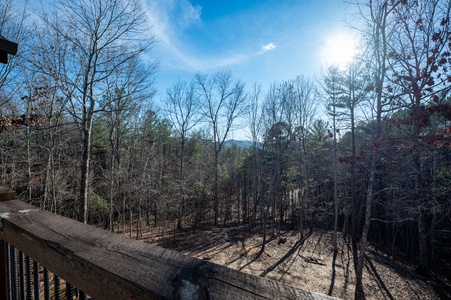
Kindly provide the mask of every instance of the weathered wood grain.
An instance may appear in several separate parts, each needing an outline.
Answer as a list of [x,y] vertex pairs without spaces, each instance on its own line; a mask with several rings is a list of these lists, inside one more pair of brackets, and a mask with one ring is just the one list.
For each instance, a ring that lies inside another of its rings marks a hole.
[[334,299],[323,295],[302,290],[285,284],[233,270],[226,267],[183,255],[176,252],[122,237],[113,233],[47,212],[17,200],[0,202],[0,212],[1,220],[0,239],[6,240],[32,258],[69,282],[80,288],[95,299]]

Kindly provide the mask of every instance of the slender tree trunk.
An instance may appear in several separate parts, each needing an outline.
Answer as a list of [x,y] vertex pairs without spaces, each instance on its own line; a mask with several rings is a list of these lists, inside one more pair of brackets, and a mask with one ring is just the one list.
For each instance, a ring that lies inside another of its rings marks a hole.
[[245,176],[243,184],[242,196],[243,200],[243,214],[242,223],[243,225],[248,223],[248,216],[249,212],[248,207],[248,182],[246,174],[243,176]]
[[333,194],[334,214],[333,231],[332,242],[333,246],[334,256],[335,257],[338,251],[337,239],[338,223],[338,186],[337,182],[338,178],[337,171],[338,166],[337,155],[337,102],[341,92],[337,83],[339,74],[339,71],[337,67],[331,67],[329,70],[329,76],[325,78],[326,86],[326,90],[329,98],[328,101],[328,106],[333,110],[328,114],[332,116],[332,134],[331,132],[333,139],[333,159],[332,163],[333,181]]
[[214,226],[218,226],[219,205],[218,185],[219,178],[218,173],[218,166],[219,160],[218,155],[219,157],[219,151],[215,149],[214,158],[215,177],[214,180]]
[[114,232],[113,225],[113,214],[114,206],[113,202],[114,196],[114,157],[113,152],[110,159],[110,194],[109,213],[108,228],[113,232]]
[[52,197],[54,205],[54,213],[57,214],[57,204],[56,189],[56,185],[55,166],[54,154],[54,150],[52,147],[51,154],[52,154],[51,157],[51,185]]
[[[33,178],[31,164],[32,166],[31,149],[31,130],[30,126],[26,126],[26,137],[27,157],[27,164],[28,194],[28,200],[30,203],[32,199],[32,195],[33,183],[32,185]],[[28,101],[27,111],[27,115],[31,115],[32,111],[31,101]]]
[[351,113],[351,149],[352,153],[351,168],[351,231],[353,247],[357,247],[357,238],[356,215],[356,155],[355,132],[354,109],[352,106]]
[[334,256],[337,254],[338,250],[337,240],[338,222],[338,187],[337,182],[338,178],[337,173],[337,145],[336,132],[337,134],[336,127],[335,104],[334,102],[333,108],[334,112],[333,113],[333,130],[334,130],[333,134],[334,138],[333,159],[334,159],[333,166],[334,188],[334,215],[333,238],[333,246]]
[[122,235],[125,236],[126,222],[126,203],[125,196],[122,196],[122,219],[121,217],[122,223]]
[[274,191],[271,193],[272,199],[272,210],[271,227],[271,238],[274,238],[275,234],[276,222],[276,194]]
[[356,300],[364,299],[364,295],[362,279],[363,275],[363,266],[366,253],[367,242],[371,219],[372,204],[374,196],[374,190],[376,171],[376,164],[378,157],[378,150],[381,141],[380,139],[382,127],[382,99],[384,86],[384,82],[387,71],[386,61],[388,52],[387,47],[387,41],[386,28],[387,18],[389,13],[387,3],[378,8],[377,5],[370,1],[369,6],[373,24],[372,31],[372,42],[374,42],[374,57],[376,70],[374,76],[376,104],[376,110],[375,127],[373,133],[373,142],[369,180],[367,190],[365,219],[360,246],[360,251],[357,264],[356,277],[356,284],[354,296]]
[[129,210],[129,236],[130,240],[132,238],[133,228],[133,213],[131,207]]
[[50,195],[49,197],[50,192],[51,176],[50,171],[51,173],[50,167],[51,169],[51,160],[50,155],[51,157],[50,150],[49,151],[47,159],[47,164],[45,180],[44,191],[44,203],[50,202]]
[[258,170],[257,163],[258,163],[256,155],[257,155],[256,147],[256,143],[254,140],[253,145],[253,169],[255,170],[252,176],[252,180],[253,192],[252,196],[253,200],[252,222],[251,226],[252,230],[256,225],[257,203],[258,204],[257,198],[258,200]]
[[[427,225],[425,219],[427,214],[425,210],[426,210],[423,204],[423,196],[421,192],[422,188],[421,168],[421,164],[420,151],[419,146],[414,144],[414,160],[415,184],[414,197],[417,207],[418,213],[417,222],[419,238],[419,264],[416,269],[418,273],[422,275],[427,276],[429,272],[428,258],[428,234]],[[414,121],[414,136],[411,141],[415,141],[420,135],[419,130],[417,130],[417,125]]]
[[[88,201],[89,179],[90,155],[90,147],[91,149],[90,140],[90,131],[89,124],[85,124],[83,132],[83,140],[81,174],[80,197],[80,210],[79,221],[86,224],[88,218],[87,214],[88,210]],[[88,123],[88,120],[85,121]]]
[[157,227],[157,217],[158,213],[157,206],[156,202],[154,202],[154,216],[155,214],[154,221],[154,227]]
[[262,209],[262,217],[261,217],[263,220],[263,234],[262,243],[261,252],[262,254],[265,250],[265,248],[267,237],[266,226],[267,228],[267,208],[265,207],[263,208]]
[[142,236],[141,219],[141,200],[140,203],[138,205],[138,216],[137,221],[136,236],[136,240],[139,240]]
[[356,274],[356,281],[355,296],[355,300],[364,299],[363,287],[363,283],[362,279],[363,275],[363,268],[369,230],[371,218],[371,213],[374,188],[376,169],[376,163],[378,151],[376,147],[373,147],[372,154],[370,169],[370,175],[367,192],[366,205],[365,220],[362,235],[360,246],[360,251],[358,259]]
[[[238,191],[237,200],[237,223],[239,227],[240,223],[240,219],[241,221],[240,217],[241,219],[240,213],[242,202],[241,204],[241,199],[240,199],[242,194],[241,191],[241,190]],[[233,217],[232,220],[233,222]]]
[[433,270],[436,271],[435,247],[436,237],[435,230],[437,223],[437,152],[435,148],[433,151],[433,167],[432,174],[433,178],[432,187],[433,203],[432,212],[431,210],[432,216],[430,230],[430,253]]

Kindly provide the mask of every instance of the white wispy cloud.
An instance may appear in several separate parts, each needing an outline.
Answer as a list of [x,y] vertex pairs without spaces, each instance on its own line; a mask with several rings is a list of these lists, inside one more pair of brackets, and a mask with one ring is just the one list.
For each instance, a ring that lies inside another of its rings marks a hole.
[[270,51],[276,48],[276,45],[273,43],[272,42],[268,43],[268,44],[261,47],[261,52],[260,50],[259,54],[269,51]]
[[202,11],[202,7],[199,5],[193,6],[190,2],[186,0],[183,0],[179,2],[180,15],[178,16],[185,26],[189,25],[196,21],[201,20]]
[[153,33],[159,43],[156,46],[162,50],[160,52],[164,53],[164,59],[163,63],[173,61],[175,65],[180,64],[184,65],[189,68],[192,64],[191,60],[187,55],[180,42],[179,33],[196,22],[200,22],[201,18],[202,8],[198,5],[194,6],[187,0],[155,0],[147,2],[147,13]]
[[193,49],[183,41],[184,39],[183,34],[186,29],[194,25],[198,25],[202,23],[202,7],[199,5],[194,5],[188,0],[153,0],[147,2],[147,12],[152,28],[152,30],[159,42],[157,46],[157,52],[162,54],[161,60],[162,64],[171,69],[181,69],[187,71],[197,71],[220,67],[238,63],[246,59],[241,55],[226,55],[218,53],[217,57],[211,57],[199,56],[200,54],[193,53]]

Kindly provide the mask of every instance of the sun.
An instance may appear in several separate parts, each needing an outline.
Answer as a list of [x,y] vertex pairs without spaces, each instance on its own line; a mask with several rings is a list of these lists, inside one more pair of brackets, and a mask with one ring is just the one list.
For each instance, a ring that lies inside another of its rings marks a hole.
[[343,68],[347,66],[354,58],[356,54],[357,46],[356,40],[350,34],[342,33],[338,33],[326,39],[325,46],[323,51],[323,55],[325,62],[328,66],[335,66],[339,68]]

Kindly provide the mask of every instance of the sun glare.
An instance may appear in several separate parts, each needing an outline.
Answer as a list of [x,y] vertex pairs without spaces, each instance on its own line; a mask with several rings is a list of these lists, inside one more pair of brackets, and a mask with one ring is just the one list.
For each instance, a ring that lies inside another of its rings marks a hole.
[[356,47],[357,47],[355,39],[351,36],[347,34],[342,33],[329,37],[326,41],[324,52],[324,58],[327,65],[331,66],[333,65],[342,68],[351,63],[356,53]]

